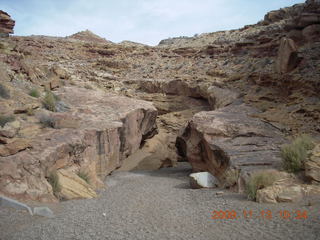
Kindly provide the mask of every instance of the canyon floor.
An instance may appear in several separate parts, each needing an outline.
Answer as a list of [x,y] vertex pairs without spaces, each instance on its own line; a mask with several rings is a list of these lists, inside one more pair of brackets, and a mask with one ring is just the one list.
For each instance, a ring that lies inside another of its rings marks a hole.
[[[1,240],[12,239],[112,239],[225,239],[318,239],[320,232],[320,204],[310,205],[307,201],[297,204],[288,203],[276,204],[260,204],[247,200],[245,196],[225,190],[223,195],[215,195],[219,190],[190,189],[188,175],[192,170],[187,163],[180,163],[177,167],[151,171],[115,172],[106,179],[107,189],[100,192],[99,198],[88,200],[72,200],[50,205],[56,215],[54,218],[32,217],[25,212],[20,212],[9,209],[1,209],[0,214],[0,224]],[[233,210],[237,212],[239,219],[211,219],[213,211],[220,211]],[[296,214],[285,220],[278,215],[280,210],[286,210],[292,213],[299,210],[308,212],[308,219],[294,219]],[[271,210],[272,219],[262,218],[261,211]],[[253,211],[252,218],[244,219],[243,210]]]

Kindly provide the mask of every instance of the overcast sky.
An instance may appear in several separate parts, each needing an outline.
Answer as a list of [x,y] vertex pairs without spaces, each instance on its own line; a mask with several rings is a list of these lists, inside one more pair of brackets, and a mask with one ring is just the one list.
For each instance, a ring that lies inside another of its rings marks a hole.
[[305,1],[291,0],[0,0],[0,9],[8,12],[16,22],[15,31],[15,35],[39,35],[66,36],[84,30],[88,29],[101,36],[107,39],[115,42],[119,42],[123,40],[129,40],[154,45],[158,44],[160,40],[170,37],[185,36],[192,36],[197,33],[211,32],[239,28],[245,25],[255,23],[262,19],[266,12],[299,3],[303,3]]

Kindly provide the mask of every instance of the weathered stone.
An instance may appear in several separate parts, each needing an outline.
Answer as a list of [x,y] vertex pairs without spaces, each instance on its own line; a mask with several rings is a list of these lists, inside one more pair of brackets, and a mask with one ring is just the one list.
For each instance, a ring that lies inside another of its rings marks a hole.
[[28,140],[24,139],[18,139],[14,141],[5,145],[0,146],[0,156],[3,157],[4,157],[16,154],[17,153],[31,147],[31,143]]
[[97,196],[96,193],[88,183],[79,177],[79,176],[72,172],[61,169],[57,171],[57,172],[60,188],[61,186],[61,192],[60,190],[59,195],[63,198],[68,200],[72,199],[83,198],[93,198]]
[[315,182],[316,183],[320,183],[320,144],[318,144],[313,150],[312,154],[308,161],[306,161],[305,166],[305,174],[310,180]]
[[204,188],[213,188],[218,186],[218,182],[217,180],[211,173],[207,172],[201,172],[197,173],[194,173],[190,174],[190,186],[195,189]]
[[77,128],[80,126],[79,119],[67,113],[53,113],[51,114],[52,120],[52,127],[56,129],[69,128]]
[[[19,152],[9,157],[0,158],[0,169],[9,167],[8,163],[12,164],[12,171],[0,171],[0,193],[35,200],[50,201],[54,199],[51,187],[45,178],[50,170],[75,166],[87,169],[90,176],[90,184],[94,187],[101,186],[105,176],[117,168],[121,166],[123,160],[138,150],[142,142],[155,134],[157,111],[152,103],[109,94],[102,91],[73,87],[66,87],[54,92],[71,107],[68,113],[52,113],[59,115],[69,114],[79,121],[79,128],[63,128],[59,129],[47,128],[33,137],[28,133],[29,138],[28,143],[32,142],[32,150]],[[73,126],[69,122],[67,126]]]
[[289,72],[296,68],[298,64],[299,64],[301,60],[298,55],[296,43],[291,39],[287,38],[282,38],[280,42],[280,45],[278,53],[278,57],[276,66],[278,73],[284,74]]
[[237,99],[239,98],[239,94],[227,89],[223,89],[215,86],[212,86],[207,89],[207,98],[209,102],[209,103],[213,110],[227,106],[231,104]]
[[36,215],[49,218],[53,218],[54,216],[54,215],[50,208],[46,207],[35,207],[33,210],[33,215]]
[[273,184],[273,185],[266,188],[261,189],[257,191],[257,199],[256,197],[257,202],[262,203],[268,203],[289,202],[298,202],[302,200],[306,197],[319,196],[320,194],[320,186],[316,186],[296,184],[288,183],[284,183],[280,181]]
[[13,30],[15,23],[15,21],[11,19],[10,15],[7,13],[1,10],[0,11],[0,37],[3,36],[8,36],[10,34],[14,33]]
[[226,170],[230,168],[241,171],[241,175],[245,175],[249,172],[259,169],[272,168],[279,166],[281,162],[280,153],[280,146],[284,141],[281,132],[267,123],[249,116],[258,112],[254,109],[243,104],[241,105],[233,105],[214,111],[197,113],[188,124],[181,135],[177,139],[176,145],[180,155],[188,160],[191,164],[194,171],[208,171],[223,182],[223,177]]
[[61,81],[59,77],[57,76],[52,76],[49,81],[49,84],[50,90],[53,90],[60,87],[61,85]]
[[310,42],[319,41],[320,37],[320,24],[312,24],[314,25],[310,25],[303,29],[302,34],[305,39]]
[[271,11],[265,15],[264,20],[270,23],[273,23],[279,21],[283,19],[285,14],[285,11],[281,9],[282,10],[277,10]]
[[20,128],[20,122],[16,120],[16,121],[9,122],[5,124],[5,126],[1,128],[0,126],[0,136],[6,137],[8,138],[12,138],[16,135]]
[[51,71],[59,77],[59,78],[64,79],[68,79],[70,77],[66,70],[57,65],[53,66],[51,70],[53,70]]

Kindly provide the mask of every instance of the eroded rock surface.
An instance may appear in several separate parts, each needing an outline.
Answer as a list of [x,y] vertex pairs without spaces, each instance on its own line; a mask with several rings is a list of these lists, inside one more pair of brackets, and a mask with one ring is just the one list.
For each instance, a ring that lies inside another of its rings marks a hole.
[[194,116],[177,140],[177,146],[180,154],[190,162],[194,171],[208,171],[220,180],[223,185],[225,170],[232,169],[239,169],[241,178],[246,178],[250,172],[263,168],[273,168],[279,166],[281,161],[279,150],[281,144],[284,143],[284,139],[280,131],[271,125],[253,117],[257,110],[242,104],[240,105],[232,105],[215,111],[207,112],[200,112]]
[[10,15],[7,13],[1,10],[0,11],[0,37],[4,36],[8,36],[10,34],[14,33],[13,29],[15,25],[15,21],[11,19]]
[[[0,159],[0,192],[6,195],[44,201],[53,199],[52,189],[46,179],[53,170],[65,169],[74,172],[82,168],[90,175],[92,187],[101,186],[101,180],[113,170],[121,166],[121,162],[139,148],[142,141],[155,134],[156,127],[155,123],[157,112],[151,103],[105,93],[101,91],[96,91],[67,86],[56,93],[71,110],[63,114],[72,116],[78,120],[79,128],[62,128],[70,126],[60,125],[60,129],[46,128],[36,136],[28,140],[32,146],[28,151],[20,151],[30,146],[25,144],[21,149],[21,144],[14,148],[10,145],[16,146],[16,142],[2,146],[6,150]],[[54,120],[55,112],[51,114]],[[61,113],[56,113],[60,117]]]

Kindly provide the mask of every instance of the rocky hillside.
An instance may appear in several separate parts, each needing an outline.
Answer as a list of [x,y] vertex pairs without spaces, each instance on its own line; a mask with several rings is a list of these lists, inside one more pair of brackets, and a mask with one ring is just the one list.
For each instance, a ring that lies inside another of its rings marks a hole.
[[[65,38],[40,36],[1,38],[0,47],[0,193],[9,196],[40,201],[47,201],[95,196],[94,190],[100,187],[105,176],[119,167],[123,170],[140,169],[156,169],[161,167],[174,166],[177,161],[188,160],[192,164],[194,171],[210,171],[225,186],[226,171],[237,172],[237,178],[228,184],[241,190],[251,172],[261,169],[280,168],[280,147],[291,136],[307,133],[318,139],[320,135],[320,84],[319,80],[320,72],[320,4],[318,0],[308,2],[268,13],[262,22],[236,30],[204,34],[191,38],[162,40],[159,46],[154,47],[128,42],[116,44],[99,37],[87,30]],[[14,23],[5,12],[0,12],[0,31],[3,37],[12,32]],[[60,178],[59,188],[53,183]],[[312,180],[319,181],[313,174]]]

